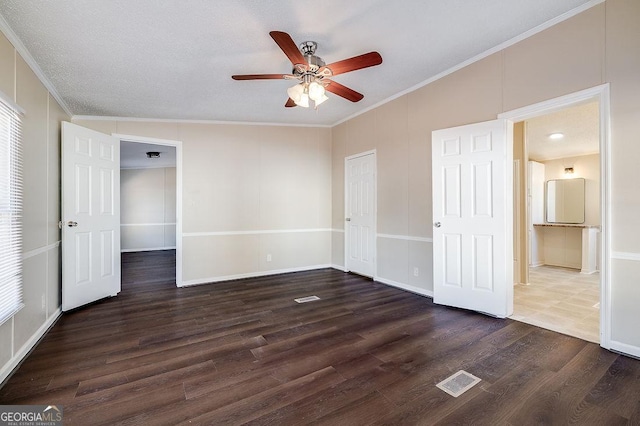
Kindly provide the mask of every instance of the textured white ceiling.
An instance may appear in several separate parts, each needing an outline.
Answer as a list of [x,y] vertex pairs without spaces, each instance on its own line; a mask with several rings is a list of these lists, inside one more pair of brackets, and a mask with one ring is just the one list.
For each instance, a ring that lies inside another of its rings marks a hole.
[[[73,115],[332,125],[419,84],[463,62],[573,9],[598,0],[375,0],[325,1],[293,0],[268,1],[254,0],[1,0],[0,14],[34,59]],[[355,104],[333,95],[320,109],[284,108],[289,81],[232,81],[232,74],[290,73],[291,64],[268,34],[272,29],[288,32],[297,44],[310,39],[318,43],[318,54],[328,63],[376,50],[382,55],[384,62],[379,66],[337,76],[334,80],[366,95],[363,101]]]
[[[599,153],[599,102],[591,102],[569,108],[550,114],[527,120],[527,146],[530,160],[543,161],[554,159]],[[553,140],[548,137],[553,133],[562,133],[564,137],[558,140]]]

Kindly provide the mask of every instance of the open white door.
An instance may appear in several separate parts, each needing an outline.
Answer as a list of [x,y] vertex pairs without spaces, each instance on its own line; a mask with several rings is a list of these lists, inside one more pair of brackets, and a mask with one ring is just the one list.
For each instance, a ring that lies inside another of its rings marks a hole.
[[346,175],[346,219],[346,236],[345,265],[347,270],[369,277],[373,277],[375,273],[376,231],[376,222],[375,177],[376,157],[374,152],[347,158],[345,171]]
[[434,131],[432,137],[433,220],[434,303],[473,310],[499,317],[511,316],[513,309],[513,245],[512,188],[513,182],[512,163],[513,159],[512,124],[505,119]]
[[62,310],[66,311],[109,296],[115,296],[121,290],[120,247],[120,214],[119,203],[120,181],[120,169],[119,139],[66,122],[62,122]]

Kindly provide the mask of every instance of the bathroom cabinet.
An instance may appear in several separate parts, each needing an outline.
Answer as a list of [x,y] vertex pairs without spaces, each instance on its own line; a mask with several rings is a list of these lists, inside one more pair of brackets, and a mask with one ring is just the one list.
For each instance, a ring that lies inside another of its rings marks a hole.
[[598,250],[599,226],[578,224],[540,223],[533,226],[543,230],[545,247],[544,252],[544,259],[543,263],[547,265],[558,266],[580,269],[580,273],[591,274],[598,271]]

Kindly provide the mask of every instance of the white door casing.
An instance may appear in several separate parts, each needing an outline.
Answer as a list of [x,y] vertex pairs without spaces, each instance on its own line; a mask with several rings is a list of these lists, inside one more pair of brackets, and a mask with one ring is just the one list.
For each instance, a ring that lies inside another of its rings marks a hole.
[[611,195],[610,191],[611,171],[610,87],[608,82],[601,85],[579,91],[499,114],[497,117],[516,122],[548,114],[589,101],[597,101],[599,105],[600,157],[600,203],[601,233],[600,242],[600,347],[640,357],[640,347],[617,341],[611,338],[612,309],[611,282],[611,262],[612,256],[610,236],[611,222]]
[[67,122],[62,122],[62,310],[67,311],[109,296],[115,296],[121,288],[120,249],[120,209],[119,205],[120,181],[119,165],[120,161],[119,148],[120,144],[119,139]]
[[374,277],[376,270],[375,260],[376,254],[376,190],[375,186],[376,156],[375,151],[345,158],[345,266],[346,270],[370,277]]
[[183,267],[182,248],[183,243],[182,236],[182,202],[183,198],[182,185],[183,180],[182,177],[183,164],[182,159],[182,143],[181,141],[134,135],[124,134],[111,134],[120,141],[126,141],[130,143],[140,143],[158,145],[160,147],[166,146],[175,148],[176,160],[176,218],[176,278],[176,287],[183,287],[182,274]]
[[503,119],[434,131],[432,135],[433,228],[434,298],[435,303],[473,310],[501,318],[511,315],[513,310],[513,162],[512,123]]

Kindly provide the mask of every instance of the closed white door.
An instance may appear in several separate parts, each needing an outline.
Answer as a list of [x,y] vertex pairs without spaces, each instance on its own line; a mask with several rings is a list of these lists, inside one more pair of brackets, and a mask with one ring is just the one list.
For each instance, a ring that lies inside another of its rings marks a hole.
[[364,155],[347,158],[346,163],[346,207],[345,220],[346,242],[345,253],[347,270],[372,278],[375,274],[376,236],[376,217],[375,178],[376,161],[375,152]]
[[513,155],[511,123],[501,119],[476,124],[435,131],[432,135],[433,228],[434,296],[435,303],[483,312],[498,317],[506,317],[513,313],[513,206],[512,201],[513,179],[512,165]]
[[62,126],[62,272],[62,310],[66,311],[109,296],[115,296],[121,288],[120,251],[120,211],[119,207],[120,171],[119,139],[63,121]]

